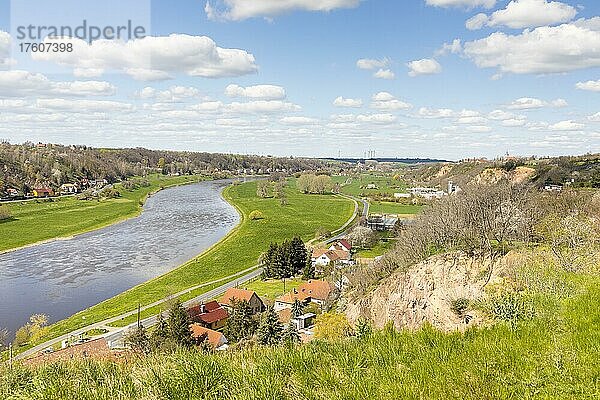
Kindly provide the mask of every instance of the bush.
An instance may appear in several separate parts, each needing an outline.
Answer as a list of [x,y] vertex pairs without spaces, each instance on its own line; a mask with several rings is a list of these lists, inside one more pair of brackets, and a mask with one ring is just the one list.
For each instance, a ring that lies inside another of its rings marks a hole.
[[249,219],[252,220],[259,220],[264,219],[264,215],[261,211],[255,210],[249,214]]
[[12,219],[12,214],[8,206],[2,205],[0,205],[0,221],[3,221],[7,220]]

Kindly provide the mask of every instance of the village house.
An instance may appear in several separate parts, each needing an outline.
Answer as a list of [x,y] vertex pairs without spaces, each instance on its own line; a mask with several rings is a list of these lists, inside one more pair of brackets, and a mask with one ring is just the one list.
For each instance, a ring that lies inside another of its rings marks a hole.
[[342,240],[337,241],[330,246],[328,250],[340,250],[348,252],[351,252],[352,248],[352,247],[348,241],[344,239],[340,239]]
[[226,292],[222,297],[219,302],[223,306],[229,309],[233,306],[233,301],[247,301],[250,306],[254,315],[265,310],[265,306],[263,302],[257,294],[253,291],[235,288],[229,288]]
[[442,198],[448,194],[444,191],[433,188],[422,187],[410,188],[409,191],[412,195],[416,197],[420,197],[424,198],[428,200]]
[[192,332],[192,336],[196,339],[206,334],[206,340],[214,350],[220,351],[228,349],[228,341],[224,335],[220,332],[209,329],[204,327],[199,324],[191,324],[190,328]]
[[61,195],[64,195],[75,194],[79,192],[79,187],[75,184],[64,184],[60,186],[59,191]]
[[544,187],[544,191],[551,192],[560,192],[563,190],[563,186],[561,185],[550,184],[546,184]]
[[329,282],[321,280],[310,280],[302,284],[296,289],[275,299],[274,308],[275,311],[280,311],[287,308],[291,309],[293,303],[297,300],[304,304],[313,303],[322,306],[329,297],[332,291],[332,286]]
[[34,197],[39,198],[50,197],[54,196],[54,191],[50,188],[35,188],[32,193]]
[[206,328],[214,330],[222,329],[225,325],[229,316],[227,309],[222,306],[216,301],[212,301],[205,304],[201,304],[193,306],[187,309],[188,317],[189,315],[191,321],[197,323]]
[[68,347],[55,351],[46,351],[42,352],[35,357],[24,360],[23,363],[28,366],[40,366],[45,364],[70,361],[75,359],[80,360],[90,358],[97,360],[113,360],[120,355],[119,353],[112,352],[107,341],[103,338],[92,340],[73,346]]
[[334,249],[335,250],[327,249],[314,249],[312,255],[311,259],[312,263],[316,266],[326,266],[332,263],[335,265],[344,264],[342,265],[347,265],[353,263],[349,252],[344,250]]

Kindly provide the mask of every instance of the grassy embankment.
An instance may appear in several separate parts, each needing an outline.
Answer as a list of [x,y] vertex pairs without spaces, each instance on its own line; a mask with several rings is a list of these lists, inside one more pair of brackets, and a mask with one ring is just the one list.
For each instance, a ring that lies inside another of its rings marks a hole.
[[[243,221],[224,239],[204,253],[178,268],[164,275],[137,286],[123,293],[50,326],[46,339],[56,337],[74,330],[135,309],[138,304],[145,305],[164,298],[193,286],[219,279],[224,278],[255,265],[260,254],[267,249],[270,242],[283,240],[298,235],[307,240],[313,238],[316,230],[321,226],[334,231],[351,217],[354,210],[354,204],[346,199],[329,195],[303,195],[294,188],[287,188],[288,206],[281,206],[279,200],[274,198],[264,199],[256,197],[256,181],[225,188],[224,197],[236,207],[243,216]],[[187,295],[182,300],[196,296],[209,290],[216,285],[209,285]],[[262,211],[265,219],[253,221],[247,217],[254,210]]]
[[34,370],[17,367],[10,371],[0,371],[0,399],[48,399],[71,398],[80,400],[129,399],[151,398],[159,400],[200,399],[404,399],[597,399],[600,395],[600,329],[600,278],[570,274],[566,280],[572,287],[571,296],[546,298],[536,318],[520,322],[514,327],[506,323],[498,323],[490,327],[469,329],[464,333],[443,333],[428,327],[415,332],[386,330],[361,339],[353,338],[327,342],[319,340],[297,348],[272,348],[258,347],[205,356],[195,351],[132,360],[123,364],[88,361],[80,361],[47,366]]
[[53,239],[68,237],[104,227],[129,218],[137,216],[141,211],[143,203],[148,195],[162,188],[195,182],[202,180],[201,176],[191,176],[169,177],[158,175],[154,175],[147,178],[151,186],[141,187],[132,191],[122,189],[120,185],[116,184],[116,189],[121,192],[122,197],[113,199],[84,201],[71,196],[14,203],[7,204],[14,219],[0,223],[0,252]]

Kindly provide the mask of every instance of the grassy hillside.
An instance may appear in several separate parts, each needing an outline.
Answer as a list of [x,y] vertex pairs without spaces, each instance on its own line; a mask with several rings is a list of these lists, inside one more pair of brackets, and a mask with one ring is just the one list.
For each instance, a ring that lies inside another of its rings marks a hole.
[[117,184],[116,188],[122,194],[122,198],[83,201],[73,197],[66,197],[14,203],[7,204],[14,219],[0,223],[0,252],[56,238],[67,237],[103,227],[137,215],[141,211],[141,207],[147,195],[161,188],[202,180],[200,176],[190,176],[168,177],[160,175],[153,175],[148,180],[151,186],[141,187],[133,191],[125,190]]
[[600,357],[600,278],[581,275],[568,275],[565,279],[572,288],[572,296],[541,299],[540,313],[532,320],[519,322],[516,327],[503,323],[462,333],[444,334],[428,326],[416,332],[386,330],[361,339],[351,338],[332,342],[316,341],[298,348],[255,348],[212,355],[204,355],[194,351],[133,360],[124,364],[97,362],[77,362],[48,366],[33,371],[18,367],[10,371],[0,371],[0,398],[7,399],[139,399],[315,399],[509,399],[597,399],[600,395],[600,369],[597,362]]
[[[79,328],[135,309],[139,302],[143,306],[193,286],[226,277],[254,266],[262,252],[266,250],[271,241],[280,241],[298,235],[307,240],[313,238],[316,230],[321,227],[332,230],[341,226],[352,216],[354,209],[353,202],[343,198],[329,195],[305,195],[292,188],[287,189],[288,206],[281,206],[279,200],[274,198],[266,199],[258,198],[256,194],[256,181],[228,187],[223,194],[243,214],[243,221],[229,236],[201,255],[180,267],[162,276],[147,282],[51,326],[48,338],[55,337]],[[249,220],[248,215],[254,210],[260,210],[265,217],[261,220]],[[207,286],[191,294],[196,295],[210,290],[213,286]]]

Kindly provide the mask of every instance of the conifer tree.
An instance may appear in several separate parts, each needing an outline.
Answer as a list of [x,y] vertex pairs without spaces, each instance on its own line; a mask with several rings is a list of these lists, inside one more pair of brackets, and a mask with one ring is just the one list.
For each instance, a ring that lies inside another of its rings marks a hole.
[[269,307],[263,314],[259,325],[257,331],[257,335],[259,343],[266,345],[275,345],[281,342],[283,327],[277,315],[272,307]]
[[252,309],[246,300],[238,301],[237,299],[233,299],[230,314],[224,332],[226,337],[231,341],[235,342],[249,337],[253,335],[256,329],[256,324],[252,315]]
[[290,322],[287,326],[282,335],[282,340],[285,344],[292,345],[300,342],[300,335],[297,329],[296,330],[296,325],[292,322]]
[[176,300],[171,307],[169,311],[169,316],[167,321],[169,337],[172,339],[178,344],[184,347],[191,347],[193,343],[192,333],[190,327],[191,322],[187,313],[182,304],[179,300]]

